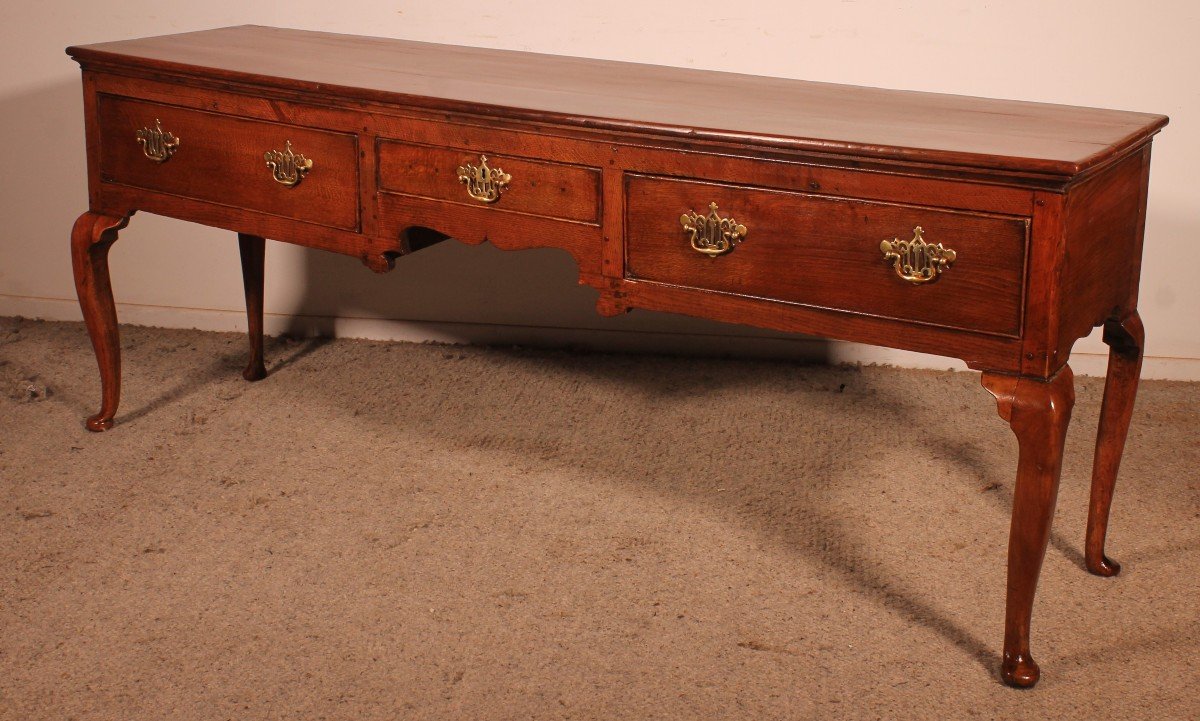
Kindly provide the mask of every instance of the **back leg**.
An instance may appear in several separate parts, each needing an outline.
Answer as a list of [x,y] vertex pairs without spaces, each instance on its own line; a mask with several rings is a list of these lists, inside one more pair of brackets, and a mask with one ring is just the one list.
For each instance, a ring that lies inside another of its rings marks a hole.
[[250,350],[248,363],[242,375],[247,381],[258,381],[266,376],[263,347],[263,300],[265,241],[263,237],[239,233],[238,237],[246,304]]
[[1138,313],[1134,311],[1123,320],[1106,322],[1104,329],[1104,341],[1110,348],[1109,360],[1095,452],[1085,549],[1085,564],[1088,571],[1094,574],[1107,577],[1116,575],[1120,570],[1120,565],[1105,556],[1104,549],[1113,493],[1133,408],[1139,380],[1144,344],[1144,329]]

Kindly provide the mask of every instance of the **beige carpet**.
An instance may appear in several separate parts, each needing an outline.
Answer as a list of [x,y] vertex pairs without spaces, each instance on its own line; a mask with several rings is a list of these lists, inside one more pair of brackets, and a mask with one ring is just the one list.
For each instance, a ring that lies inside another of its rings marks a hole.
[[997,682],[1007,528],[1016,446],[975,374],[337,341],[269,341],[270,378],[255,385],[240,380],[245,341],[237,335],[125,327],[125,396],[114,432],[93,436],[80,425],[99,397],[96,370],[82,325],[0,320],[0,717],[6,720],[377,719],[1068,719],[1194,719],[1200,717],[1200,383],[1143,383],[1117,495],[1109,549],[1126,567],[1117,579],[1092,578],[1080,566],[1099,379],[1080,379],[1055,527],[1034,619],[1034,648],[1044,679],[1033,692],[1012,691]]

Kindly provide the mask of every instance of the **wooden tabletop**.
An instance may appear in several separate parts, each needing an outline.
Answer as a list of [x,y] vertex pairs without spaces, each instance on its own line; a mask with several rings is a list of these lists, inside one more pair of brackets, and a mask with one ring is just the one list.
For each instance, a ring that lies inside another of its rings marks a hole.
[[86,66],[135,66],[172,74],[213,76],[245,83],[442,110],[463,111],[573,125],[750,144],[758,146],[880,158],[900,158],[916,162],[1068,177],[1083,172],[1144,141],[1168,122],[1164,115],[843,85],[660,66],[254,26],[241,26],[68,48],[67,52]]

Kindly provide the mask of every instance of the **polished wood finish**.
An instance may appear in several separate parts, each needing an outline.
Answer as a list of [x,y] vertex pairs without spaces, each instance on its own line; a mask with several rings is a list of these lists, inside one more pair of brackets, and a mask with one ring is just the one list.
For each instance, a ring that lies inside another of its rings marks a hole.
[[1019,455],[1010,531],[1004,645],[1001,670],[1003,681],[1015,687],[1030,687],[1037,683],[1041,672],[1030,652],[1030,628],[1034,598],[1047,545],[1058,492],[1065,439],[1075,398],[1072,373],[1069,365],[1064,367],[1050,380],[986,373],[982,374],[982,385],[996,397],[999,415],[1008,422],[1018,440]]
[[[627,174],[626,221],[626,277],[754,297],[1012,337],[1020,337],[1028,219],[868,201]],[[910,239],[920,225],[928,242],[943,242],[957,252],[957,261],[938,280],[919,287],[900,279],[879,248],[882,239]],[[718,214],[749,225],[747,238],[728,254],[710,258],[692,249],[680,223],[681,213],[692,211],[708,216],[710,201],[719,204]]]
[[599,222],[600,169],[523,159],[496,152],[482,152],[453,148],[444,148],[382,140],[378,147],[379,190],[476,206],[481,202],[470,197],[464,184],[457,179],[456,168],[469,163],[479,165],[481,155],[486,155],[489,167],[499,169],[512,176],[512,180],[492,208],[594,224]]
[[[191,111],[163,104],[137,102],[102,95],[99,99],[100,169],[102,181],[229,205],[240,205],[275,215],[354,231],[358,227],[357,172],[358,165],[355,135],[317,131],[290,125],[246,120],[213,113]],[[263,157],[270,150],[284,150],[290,140],[293,151],[315,161],[313,168],[304,180],[292,188],[275,181]],[[158,164],[145,157],[134,136],[139,128],[155,125],[157,119],[164,128],[180,138],[180,147],[170,160]]]
[[1071,176],[1100,165],[1136,145],[1166,122],[1164,116],[1023,102],[857,87],[678,68],[249,26],[222,29],[70,48],[69,53],[91,67],[126,66],[131,56],[148,70],[241,82],[249,76],[269,78],[275,87],[317,97],[329,95],[433,110],[487,115],[502,111],[506,117],[670,137],[729,140],[750,145],[936,164],[979,166],[1036,174]]
[[246,305],[247,323],[250,351],[248,362],[242,376],[249,381],[257,381],[266,377],[264,357],[263,318],[264,265],[265,257],[265,241],[264,237],[238,233],[238,239]]
[[[106,250],[133,211],[146,211],[238,232],[251,345],[246,379],[266,375],[261,346],[264,237],[357,257],[373,271],[386,272],[405,256],[450,238],[507,249],[554,248],[570,253],[604,316],[641,308],[961,358],[982,375],[1020,444],[1008,562],[1008,587],[1002,679],[1013,686],[1031,686],[1040,673],[1029,652],[1032,605],[1050,528],[1073,395],[1068,356],[1075,341],[1103,323],[1112,352],[1098,442],[1086,555],[1092,572],[1116,572],[1102,552],[1112,491],[1133,405],[1143,338],[1136,310],[1152,138],[1168,121],[1160,115],[896,91],[258,27],[240,27],[68,49],[82,66],[90,203],[71,236],[78,294],[100,365],[103,401],[88,429],[110,429],[119,399],[119,348]],[[918,285],[901,279],[879,249],[882,239],[910,240],[916,226],[958,255],[937,281]],[[706,212],[711,201],[750,229],[747,238],[730,253],[713,259],[691,249],[679,216]],[[513,177],[496,203],[470,199],[456,170],[483,157]],[[315,163],[305,180],[290,189],[272,180],[262,154],[288,143]],[[135,132],[157,121],[182,140],[174,156],[161,164],[143,156]]]
[[1065,203],[1065,248],[1058,302],[1061,327],[1058,334],[1057,356],[1066,358],[1075,339],[1087,335],[1095,327],[1135,312],[1143,235],[1151,148],[1147,146],[1116,164],[1109,171],[1089,178],[1072,189]]
[[1110,349],[1109,359],[1095,451],[1085,546],[1085,565],[1091,573],[1101,576],[1113,576],[1120,572],[1120,565],[1106,556],[1104,550],[1110,511],[1115,484],[1135,401],[1144,345],[1144,330],[1139,315],[1135,311],[1125,319],[1105,323],[1104,340]]
[[102,394],[100,411],[86,419],[86,427],[93,431],[103,431],[112,427],[120,396],[120,350],[116,311],[110,280],[108,264],[108,253],[118,234],[128,223],[128,215],[114,216],[88,211],[79,216],[74,225],[71,235],[71,252],[73,273],[78,297],[100,371]]

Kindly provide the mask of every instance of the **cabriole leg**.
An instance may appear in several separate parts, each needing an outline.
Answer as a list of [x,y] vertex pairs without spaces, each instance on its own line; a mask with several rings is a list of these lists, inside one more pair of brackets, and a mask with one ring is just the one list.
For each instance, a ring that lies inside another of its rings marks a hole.
[[1001,673],[1004,682],[1012,686],[1031,687],[1038,682],[1040,671],[1030,652],[1030,625],[1037,584],[1049,537],[1059,484],[1064,442],[1074,400],[1073,376],[1069,367],[1065,366],[1050,380],[985,373],[981,382],[996,398],[1000,416],[1009,423],[1019,443],[1019,458],[1010,529],[1004,646]]
[[101,377],[102,399],[100,410],[85,421],[88,430],[98,432],[110,429],[119,403],[120,391],[120,349],[115,306],[111,288],[108,264],[108,252],[119,231],[127,225],[129,216],[110,216],[88,211],[81,215],[74,224],[71,236],[72,264],[77,295],[97,360]]
[[266,376],[263,347],[263,302],[265,239],[258,236],[238,233],[238,237],[247,313],[250,354],[243,376],[247,381],[258,381]]
[[1113,493],[1133,408],[1139,380],[1144,344],[1144,329],[1138,313],[1134,311],[1123,320],[1106,322],[1104,329],[1104,341],[1110,348],[1105,387],[1095,451],[1085,548],[1085,564],[1088,571],[1099,576],[1115,576],[1120,570],[1120,565],[1105,556],[1104,548]]

